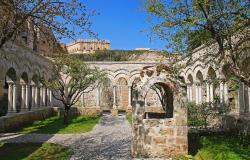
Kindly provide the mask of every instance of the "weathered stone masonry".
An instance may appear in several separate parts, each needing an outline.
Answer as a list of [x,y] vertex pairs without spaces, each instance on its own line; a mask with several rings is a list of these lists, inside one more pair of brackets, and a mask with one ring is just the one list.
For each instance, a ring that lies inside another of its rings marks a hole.
[[48,79],[51,75],[51,71],[50,67],[52,67],[51,62],[45,58],[35,53],[28,49],[22,48],[13,44],[5,49],[1,50],[0,55],[1,56],[0,61],[0,102],[1,108],[8,106],[8,114],[33,110],[40,107],[45,106],[52,106],[52,96],[50,88],[45,88],[40,82],[40,78]]
[[[179,155],[183,155],[187,154],[188,150],[187,130],[187,119],[186,96],[185,85],[165,70],[161,71],[160,75],[157,75],[157,71],[155,66],[151,71],[155,74],[149,76],[145,74],[139,78],[142,80],[134,87],[133,104],[133,136],[132,153],[133,157],[169,157]],[[151,117],[147,117],[145,107],[145,99],[148,92],[153,85],[159,83],[167,86],[167,92],[172,92],[173,94],[167,100],[167,106],[171,108],[173,106],[172,110],[167,110],[173,113],[168,117],[165,116],[161,118]]]

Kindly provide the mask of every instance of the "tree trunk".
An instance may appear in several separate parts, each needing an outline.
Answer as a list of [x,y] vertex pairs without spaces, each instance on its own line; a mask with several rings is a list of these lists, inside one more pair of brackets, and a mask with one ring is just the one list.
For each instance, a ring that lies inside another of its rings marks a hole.
[[69,113],[69,109],[66,105],[65,107],[64,114],[64,124],[68,124],[68,119]]

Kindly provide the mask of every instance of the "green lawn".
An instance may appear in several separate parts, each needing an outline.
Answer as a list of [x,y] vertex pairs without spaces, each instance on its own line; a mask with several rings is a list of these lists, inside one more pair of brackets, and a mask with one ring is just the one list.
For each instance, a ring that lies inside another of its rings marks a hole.
[[240,138],[224,134],[224,135],[220,134],[216,135],[210,134],[212,135],[206,135],[190,134],[189,137],[189,154],[193,155],[195,160],[249,160],[250,158],[250,146],[248,141],[248,143],[245,141],[241,141]]
[[68,147],[66,147],[59,145],[47,143],[42,144],[38,143],[16,143],[18,144],[10,143],[6,143],[4,144],[0,144],[0,159],[3,160],[65,160],[69,159],[72,152]]
[[44,120],[38,121],[33,122],[33,123],[22,128],[17,131],[19,133],[36,133],[55,134],[63,134],[78,133],[82,133],[91,131],[93,128],[98,122],[100,118],[100,116],[70,116],[69,119],[69,123],[67,124],[63,124],[63,117],[55,116],[53,117],[51,117]]

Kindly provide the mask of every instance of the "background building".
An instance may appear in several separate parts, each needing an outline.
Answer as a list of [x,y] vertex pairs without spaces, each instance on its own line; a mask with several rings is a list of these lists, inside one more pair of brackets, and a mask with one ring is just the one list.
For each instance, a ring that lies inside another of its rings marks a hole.
[[106,50],[110,49],[110,41],[106,40],[81,40],[81,39],[67,45],[67,50],[69,54],[82,54],[93,53],[97,50]]

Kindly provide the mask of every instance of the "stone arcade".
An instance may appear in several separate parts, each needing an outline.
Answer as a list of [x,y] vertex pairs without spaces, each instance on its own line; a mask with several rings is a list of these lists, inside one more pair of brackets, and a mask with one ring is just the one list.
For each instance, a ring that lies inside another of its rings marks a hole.
[[[187,154],[187,119],[186,102],[189,101],[198,104],[205,102],[210,102],[217,98],[222,102],[230,105],[231,109],[230,115],[237,118],[242,118],[249,117],[250,113],[250,89],[242,83],[238,81],[239,87],[238,91],[233,91],[230,87],[230,80],[225,77],[225,66],[216,65],[211,57],[201,61],[200,57],[211,51],[201,47],[195,50],[192,58],[184,57],[176,60],[172,55],[165,57],[160,56],[152,52],[145,52],[146,57],[131,61],[107,62],[108,61],[92,62],[85,62],[92,66],[96,66],[108,74],[107,78],[100,87],[89,93],[82,95],[75,107],[80,110],[85,114],[101,113],[103,111],[110,111],[114,116],[120,111],[130,112],[133,110],[133,140],[132,150],[133,156],[164,157],[172,155]],[[61,106],[52,97],[50,89],[42,86],[39,80],[41,78],[50,79],[52,63],[47,59],[29,50],[12,45],[10,48],[1,53],[0,64],[0,103],[1,107],[8,107],[7,111],[2,118],[22,114],[34,110],[55,106]],[[167,104],[168,108],[172,108],[172,113],[166,117],[161,116],[164,112],[160,98],[151,86],[155,84],[161,86],[167,94]],[[162,70],[159,74],[156,66],[163,65],[167,66],[174,61],[178,62],[175,64],[184,66],[177,75],[182,77],[183,81],[178,80],[167,70]],[[145,69],[149,69],[149,74],[147,72]],[[248,125],[249,121],[243,124]],[[249,56],[245,61],[249,61]],[[175,86],[179,89],[174,90]]]
[[1,107],[8,106],[8,111],[7,115],[20,112],[27,112],[31,110],[35,110],[39,108],[39,107],[52,106],[52,95],[50,89],[45,87],[41,84],[39,79],[42,78],[48,79],[51,74],[50,71],[50,67],[52,67],[51,62],[45,58],[41,56],[37,55],[33,52],[29,50],[25,49],[21,49],[19,46],[11,45],[10,49],[1,52],[0,65],[0,85],[1,83],[0,92],[0,103]]

